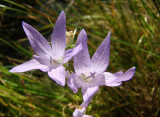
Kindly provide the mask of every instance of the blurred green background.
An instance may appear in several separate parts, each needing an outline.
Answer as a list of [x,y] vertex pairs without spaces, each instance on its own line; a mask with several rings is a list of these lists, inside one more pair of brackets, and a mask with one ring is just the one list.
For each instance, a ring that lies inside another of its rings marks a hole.
[[[110,30],[111,32],[110,62],[107,71],[114,73],[121,70],[124,71],[136,65],[136,72],[134,77],[129,81],[124,83],[118,87],[107,87],[103,86],[100,90],[94,97],[86,111],[86,113],[95,117],[160,117],[160,38],[160,0],[26,0],[1,0],[0,3],[0,116],[3,117],[71,117],[74,110],[77,107],[82,103],[81,94],[80,90],[75,96],[73,93],[66,85],[65,88],[58,85],[48,77],[47,73],[41,72],[40,70],[36,70],[18,74],[9,73],[8,70],[15,66],[31,59],[34,53],[24,32],[21,25],[22,21],[27,22],[43,34],[49,42],[50,40],[50,36],[53,30],[52,21],[54,25],[59,13],[64,9],[67,20],[67,31],[73,31],[77,28],[76,38],[81,29],[85,29],[88,35],[88,41],[89,51],[92,56],[99,45],[107,35]],[[71,67],[73,65],[71,61],[70,63]]]

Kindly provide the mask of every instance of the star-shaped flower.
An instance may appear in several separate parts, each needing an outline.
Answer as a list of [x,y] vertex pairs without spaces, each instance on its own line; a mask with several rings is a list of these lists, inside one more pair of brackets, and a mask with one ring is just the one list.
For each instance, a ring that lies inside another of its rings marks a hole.
[[75,55],[80,51],[82,50],[82,45],[80,44],[78,44],[75,48],[65,51],[66,43],[66,20],[65,13],[62,11],[59,16],[56,22],[55,27],[52,34],[51,39],[51,46],[47,41],[38,31],[28,24],[24,22],[22,24],[24,30],[27,36],[32,47],[37,55],[33,55],[33,59],[15,67],[10,70],[10,72],[23,72],[35,69],[39,69],[45,72],[48,72],[49,77],[56,81],[57,84],[64,86],[65,84],[65,69],[63,66],[63,64],[67,62]]
[[101,44],[96,51],[91,60],[89,55],[87,43],[87,35],[84,29],[80,32],[80,33],[77,40],[77,45],[81,43],[82,43],[83,48],[76,56],[75,55],[73,60],[74,62],[74,67],[75,73],[72,73],[68,80],[68,85],[73,91],[75,93],[77,92],[79,88],[82,88],[83,99],[85,103],[82,103],[82,108],[83,106],[86,108],[91,100],[94,94],[99,90],[99,86],[103,85],[108,86],[115,87],[113,86],[118,86],[122,84],[122,81],[126,81],[131,79],[133,76],[135,72],[135,66],[124,73],[121,71],[114,74],[113,74],[109,72],[105,72],[105,71],[107,68],[109,63],[110,45],[110,31],[108,35]]

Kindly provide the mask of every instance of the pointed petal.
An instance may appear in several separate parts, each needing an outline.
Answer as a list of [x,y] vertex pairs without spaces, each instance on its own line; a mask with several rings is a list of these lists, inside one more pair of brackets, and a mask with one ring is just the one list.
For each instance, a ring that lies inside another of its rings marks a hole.
[[63,57],[66,45],[66,19],[64,11],[62,11],[59,16],[56,22],[52,35],[51,40],[52,50],[56,52],[57,54],[58,52],[59,57]]
[[121,71],[114,73],[114,75],[119,76],[123,74],[123,72]]
[[113,81],[116,82],[127,81],[131,79],[134,75],[135,73],[135,69],[137,68],[134,67],[130,69],[123,74],[121,75],[115,80]]
[[77,109],[77,107],[73,113],[73,117],[92,117],[94,116],[86,115],[83,113],[85,112],[86,108],[78,109]]
[[97,86],[106,85],[105,79],[105,75],[103,74],[99,74],[94,77],[96,78],[93,78],[90,82],[89,87],[93,87]]
[[85,94],[83,94],[83,99],[84,101],[81,105],[81,107],[86,108],[87,108],[87,107],[95,93],[97,93],[99,90],[99,86],[94,86],[96,87],[87,88],[87,92],[86,90]]
[[48,74],[51,79],[52,79],[58,84],[62,86],[66,85],[65,84],[65,68],[63,66],[59,66],[61,67],[57,67],[56,69],[51,69],[51,71],[48,71]]
[[98,48],[93,56],[91,60],[91,64],[90,68],[91,72],[95,72],[100,73],[105,71],[108,66],[109,62],[110,47],[110,33],[111,35],[110,31],[105,39]]
[[109,86],[110,82],[111,83],[116,79],[117,79],[116,75],[113,74],[108,72],[104,72],[104,73],[99,74],[94,77],[96,78],[93,78],[90,82],[89,87],[100,86],[102,85]]
[[25,72],[30,70],[39,69],[43,71],[47,71],[48,69],[48,67],[39,63],[37,60],[33,59],[31,60],[26,62],[15,67],[10,70],[10,72]]
[[33,55],[33,58],[39,62],[41,64],[48,66],[51,64],[50,61],[50,59],[42,56]]
[[84,73],[88,71],[90,64],[90,58],[88,50],[87,41],[87,35],[84,29],[80,32],[80,33],[77,40],[77,44],[75,45],[79,45],[81,42],[82,44],[83,49],[75,56],[74,57],[73,61],[74,59],[74,68],[77,75],[81,75],[79,74]]
[[85,108],[79,109],[76,108],[74,112],[73,113],[73,117],[83,117],[84,112],[86,109]]
[[94,116],[87,115],[83,115],[83,117],[92,117]]
[[65,76],[68,80],[70,76],[71,75],[69,71],[70,70],[66,70],[65,72]]
[[70,49],[65,52],[64,59],[64,63],[66,63],[74,56],[82,50],[82,44],[80,42],[80,44],[72,49]]
[[111,85],[109,84],[111,83],[117,79],[117,76],[114,74],[107,72],[102,73],[105,75],[105,85],[107,86]]
[[47,41],[38,31],[28,24],[24,22],[22,22],[22,25],[25,32],[28,38],[31,45],[34,50],[39,56],[43,56],[47,54],[47,55],[50,54],[51,50],[51,48],[48,42]]
[[83,82],[85,83],[82,85],[81,91],[84,96],[87,91],[87,89],[90,87],[86,84],[88,83]]
[[67,83],[71,90],[73,90],[74,94],[75,93],[77,92],[79,88],[81,88],[83,84],[83,80],[76,75],[77,74],[72,73],[70,77],[69,78]]
[[75,78],[74,73],[72,73],[69,78],[67,83],[70,89],[73,90],[74,93],[77,93],[78,89],[78,88],[75,84],[73,80]]
[[107,84],[107,86],[114,87],[119,86],[123,83],[121,82],[115,82]]
[[87,115],[83,115],[83,117],[92,117],[94,116]]

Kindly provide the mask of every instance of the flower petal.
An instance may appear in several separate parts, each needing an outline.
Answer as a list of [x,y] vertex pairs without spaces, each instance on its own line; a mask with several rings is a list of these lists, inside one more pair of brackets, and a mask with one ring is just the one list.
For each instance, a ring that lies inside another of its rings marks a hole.
[[40,56],[49,55],[51,51],[51,47],[47,41],[38,31],[28,24],[24,22],[22,22],[22,25],[25,32],[27,36],[32,47],[36,53]]
[[92,79],[88,85],[88,87],[101,86],[101,85],[110,86],[117,86],[121,84],[121,82],[113,82],[117,79],[117,75],[121,73],[122,72],[116,73],[118,74],[113,74],[108,72],[104,72],[104,73],[99,74],[95,76],[96,77]]
[[114,73],[114,75],[119,76],[123,74],[123,72],[121,71]]
[[78,77],[75,73],[72,73],[69,78],[67,83],[71,90],[73,90],[74,94],[75,93],[79,90],[78,89],[82,87],[83,81],[82,79]]
[[74,56],[82,50],[82,44],[80,42],[80,44],[73,48],[74,49],[70,49],[66,51],[65,52],[64,59],[64,63],[66,63]]
[[26,62],[15,67],[10,70],[10,72],[25,72],[30,70],[39,69],[43,71],[45,71],[49,70],[47,66],[40,64],[37,60],[33,59],[31,60]]
[[110,83],[114,83],[112,82],[115,81],[117,78],[118,77],[114,74],[107,72],[102,73],[104,74],[105,78],[105,84],[106,86],[110,86]]
[[108,66],[109,62],[110,47],[110,36],[111,34],[110,31],[105,39],[98,48],[92,58],[91,61],[90,71],[93,72],[95,72],[100,73],[105,71]]
[[79,74],[84,73],[88,71],[90,64],[90,58],[88,50],[87,41],[87,35],[84,29],[80,32],[80,33],[77,40],[77,44],[75,45],[79,45],[81,42],[82,44],[83,49],[75,56],[74,57],[73,61],[74,59],[74,68],[77,75],[81,75]]
[[56,22],[52,35],[51,39],[52,51],[54,51],[55,54],[55,52],[60,56],[58,57],[63,57],[66,45],[66,19],[64,11],[62,11],[59,16]]
[[107,84],[105,82],[105,75],[103,74],[99,74],[97,75],[90,81],[89,86],[89,87],[93,87],[103,85]]
[[65,84],[65,68],[62,66],[58,67],[56,69],[52,69],[49,71],[48,72],[49,77],[52,79],[58,84],[62,86],[66,85]]
[[122,84],[122,82],[115,82],[107,84],[107,86],[114,87],[118,86]]
[[87,90],[83,95],[83,99],[84,101],[81,105],[81,107],[86,108],[87,108],[87,107],[95,93],[99,91],[99,86],[94,86],[96,87],[87,88]]
[[113,81],[116,82],[127,81],[131,79],[134,75],[135,73],[135,69],[137,68],[134,67],[132,68],[131,68],[125,72],[125,73],[121,75],[115,80]]
[[96,77],[92,79],[88,85],[88,87],[91,87],[104,85],[109,86],[110,82],[111,83],[116,79],[117,79],[116,75],[113,74],[108,72],[103,72],[105,73],[98,74],[95,76]]
[[83,113],[85,112],[86,108],[78,109],[77,109],[77,107],[73,113],[73,117],[92,117],[94,116],[86,115]]
[[68,80],[70,76],[70,74],[69,70],[66,70],[65,72],[65,76]]
[[83,116],[85,109],[86,108],[78,109],[76,108],[74,112],[73,113],[73,117],[83,117]]
[[73,90],[74,93],[77,93],[78,89],[76,85],[75,85],[73,80],[75,77],[74,78],[74,73],[72,73],[69,78],[67,83],[70,89]]
[[87,115],[83,115],[83,117],[92,117],[94,116]]
[[50,59],[42,56],[33,55],[33,58],[39,62],[41,64],[48,66],[50,66],[51,62],[50,64]]

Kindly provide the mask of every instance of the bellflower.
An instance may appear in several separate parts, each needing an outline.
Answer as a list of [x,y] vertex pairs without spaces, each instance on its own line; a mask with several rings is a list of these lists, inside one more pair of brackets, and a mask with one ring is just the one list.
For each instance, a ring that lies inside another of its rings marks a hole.
[[107,68],[109,63],[110,45],[110,32],[98,48],[93,56],[91,60],[89,55],[87,43],[87,35],[84,29],[80,32],[80,33],[77,40],[77,45],[81,43],[82,43],[83,48],[76,56],[75,55],[73,60],[74,62],[74,67],[75,73],[72,73],[68,80],[68,86],[74,91],[72,92],[76,93],[80,87],[83,95],[84,104],[83,102],[81,106],[82,108],[83,106],[87,107],[93,96],[99,89],[99,86],[104,85],[113,87],[118,86],[122,84],[122,81],[126,81],[131,79],[133,76],[135,72],[135,67],[131,68],[127,71],[124,74],[122,71],[115,73],[105,72],[105,71]]
[[56,22],[51,38],[51,46],[47,41],[38,31],[28,24],[24,22],[22,24],[24,30],[33,49],[37,55],[33,55],[33,59],[15,67],[10,70],[10,72],[23,72],[35,69],[39,69],[45,72],[48,72],[48,74],[52,80],[53,79],[58,84],[64,86],[65,84],[65,69],[63,66],[63,64],[67,62],[82,49],[82,45],[80,44],[78,44],[75,48],[65,51],[66,43],[66,20],[65,13],[62,11],[59,16]]

